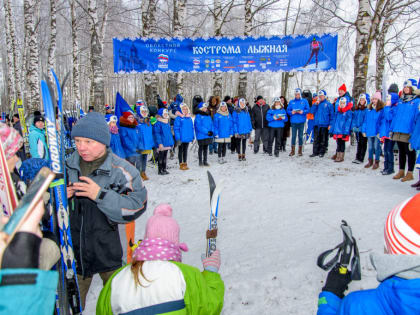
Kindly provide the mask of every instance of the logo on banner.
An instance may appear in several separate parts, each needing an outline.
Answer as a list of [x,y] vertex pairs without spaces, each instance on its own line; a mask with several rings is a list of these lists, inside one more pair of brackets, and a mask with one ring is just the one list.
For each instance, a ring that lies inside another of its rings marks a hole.
[[193,61],[193,67],[194,69],[198,69],[200,66],[200,60],[196,58],[194,58]]
[[169,59],[167,55],[163,54],[160,54],[158,57],[159,65],[158,63],[158,68],[165,69],[169,68],[168,67],[168,63]]

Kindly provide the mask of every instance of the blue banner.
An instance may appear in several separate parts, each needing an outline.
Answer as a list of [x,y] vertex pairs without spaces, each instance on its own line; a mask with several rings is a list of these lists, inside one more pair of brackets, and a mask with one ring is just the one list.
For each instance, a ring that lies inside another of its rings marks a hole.
[[338,34],[324,34],[322,35],[307,35],[276,37],[278,36],[268,37],[199,38],[192,39],[188,38],[159,38],[117,39],[113,39],[114,59],[114,72],[119,73],[142,72],[239,72],[243,71],[250,72],[262,72],[269,71],[273,72],[320,71],[336,71]]

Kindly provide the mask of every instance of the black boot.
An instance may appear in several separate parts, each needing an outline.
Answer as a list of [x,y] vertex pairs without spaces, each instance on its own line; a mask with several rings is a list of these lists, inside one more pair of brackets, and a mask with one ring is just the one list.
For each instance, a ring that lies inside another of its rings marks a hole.
[[166,168],[167,166],[167,160],[164,160],[163,163],[163,167],[162,174],[164,175],[168,175],[169,173]]
[[203,165],[208,167],[209,166],[210,166],[207,162],[208,153],[207,150],[204,150],[203,153]]

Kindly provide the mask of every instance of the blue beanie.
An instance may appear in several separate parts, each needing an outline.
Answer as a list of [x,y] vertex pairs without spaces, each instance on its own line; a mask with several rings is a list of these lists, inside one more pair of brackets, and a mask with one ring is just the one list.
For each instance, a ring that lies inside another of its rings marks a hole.
[[79,120],[73,128],[71,134],[72,140],[76,137],[82,137],[91,139],[101,143],[109,147],[111,138],[108,125],[103,115],[97,112],[91,112]]
[[318,91],[318,93],[319,96],[323,96],[327,97],[327,94],[325,90],[322,90]]

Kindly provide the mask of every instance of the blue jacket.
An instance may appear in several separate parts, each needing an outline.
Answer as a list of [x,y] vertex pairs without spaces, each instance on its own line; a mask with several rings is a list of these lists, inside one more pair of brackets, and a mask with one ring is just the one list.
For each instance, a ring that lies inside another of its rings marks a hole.
[[121,141],[120,136],[118,133],[116,134],[111,133],[111,136],[110,147],[113,153],[120,157],[124,159],[126,158],[125,154]]
[[367,111],[366,107],[365,109],[358,109],[354,111],[353,116],[352,125],[351,129],[355,131],[356,132],[361,132],[362,127]]
[[233,120],[233,133],[236,134],[243,135],[251,133],[252,129],[251,119],[250,116],[249,112],[245,109],[243,110],[235,109],[232,116]]
[[122,146],[124,150],[126,158],[140,154],[136,151],[141,149],[139,145],[140,141],[140,134],[138,129],[137,126],[131,125],[133,126],[129,126],[129,124],[126,124],[123,115],[122,117],[121,115],[120,120],[119,132]]
[[310,114],[311,112],[314,116],[314,126],[324,127],[328,127],[331,123],[334,117],[334,111],[333,107],[331,103],[325,99],[325,100],[321,102],[318,105],[314,104],[310,109]]
[[[295,99],[289,102],[287,109],[287,112],[291,118],[290,120],[291,124],[304,123],[306,122],[306,115],[309,111],[309,105],[306,99],[300,98],[302,99]],[[292,110],[293,112],[295,110],[303,110],[302,114],[295,113],[297,114],[292,114]]]
[[366,315],[370,314],[381,315],[406,315],[419,314],[420,306],[420,279],[407,280],[394,276],[385,280],[375,289],[352,292],[342,299],[330,292],[323,292],[319,295],[318,310],[317,315]]
[[390,136],[390,127],[392,122],[393,114],[393,113],[396,108],[396,106],[385,106],[383,110],[380,111],[380,115],[378,119],[378,125],[379,123],[378,129],[379,137],[382,138],[384,137],[389,138]]
[[[57,271],[47,271],[36,269],[0,269],[0,280],[6,280],[7,275],[9,281],[4,281],[0,287],[0,314],[31,314],[48,315],[53,314],[56,300],[56,292],[58,280],[58,275]],[[16,277],[15,282],[13,277]]]
[[[268,122],[269,127],[274,128],[283,128],[285,124],[288,120],[288,117],[285,109],[283,108],[281,109],[270,109],[267,113],[266,118],[269,123]],[[283,119],[275,119],[278,118],[280,117]]]
[[390,127],[391,132],[396,132],[410,134],[413,132],[415,121],[417,115],[418,109],[416,99],[409,101],[404,102],[402,99],[400,99],[394,113],[394,116],[392,120],[391,129]]
[[417,98],[416,100],[415,107],[416,105],[418,109],[417,111],[416,122],[413,131],[411,135],[410,140],[411,147],[415,150],[420,150],[420,98]]
[[374,109],[367,109],[367,111],[362,127],[362,132],[366,134],[366,137],[376,137],[379,132],[379,118],[381,114],[382,110],[378,112]]
[[213,136],[209,136],[208,133],[210,131],[214,133],[214,128],[212,119],[209,113],[199,110],[196,115],[194,123],[194,127],[197,140],[201,140],[206,139],[213,138]]
[[179,116],[175,118],[174,127],[175,140],[180,141],[183,143],[188,143],[193,141],[194,139],[194,130],[193,121],[191,117],[186,117],[184,118]]
[[[352,103],[353,105],[353,99],[350,95],[349,92],[346,92],[342,97],[344,97],[347,99],[347,104]],[[334,111],[337,112],[339,105],[340,99],[341,97],[338,97],[336,100],[335,104],[334,102]]]
[[153,126],[153,133],[156,146],[157,147],[161,144],[165,147],[172,147],[174,144],[174,140],[172,135],[170,123],[165,123],[161,121],[158,119],[156,123]]
[[153,133],[153,128],[150,121],[148,125],[144,120],[145,119],[140,119],[137,128],[139,129],[140,135],[140,142],[139,146],[141,150],[152,150],[155,145]]
[[226,115],[223,115],[217,112],[214,116],[213,120],[214,126],[214,135],[221,139],[224,138],[229,138],[234,135],[233,134],[233,120],[231,115],[230,114]]
[[352,121],[353,113],[351,110],[352,105],[350,102],[343,110],[343,112],[339,111],[336,112],[335,115],[333,122],[331,123],[331,127],[329,133],[333,134],[334,135],[349,135],[351,131],[351,125]]
[[33,125],[31,125],[29,129],[29,143],[30,153],[33,159],[34,158],[41,158],[47,160],[49,160],[49,151],[46,142],[45,130],[42,130]]

